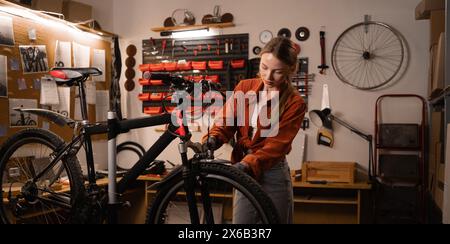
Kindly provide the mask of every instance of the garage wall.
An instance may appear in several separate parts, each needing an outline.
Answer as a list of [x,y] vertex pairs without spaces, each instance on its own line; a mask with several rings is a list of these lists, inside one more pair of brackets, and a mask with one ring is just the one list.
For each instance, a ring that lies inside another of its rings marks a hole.
[[77,0],[75,1],[91,5],[93,9],[92,10],[92,14],[95,20],[97,20],[100,24],[103,30],[108,31],[112,31],[113,29],[113,6],[114,8],[113,0],[100,0],[96,1],[90,0]]
[[[91,3],[96,8],[107,7],[108,13],[113,8],[113,14],[105,14],[105,11],[94,11],[94,16],[103,25],[108,26],[112,24],[112,31],[121,35],[122,51],[130,44],[135,44],[141,53],[141,41],[150,37],[159,38],[158,33],[151,32],[150,28],[162,26],[165,18],[171,15],[172,11],[178,8],[186,8],[193,12],[199,24],[203,15],[212,13],[214,5],[221,5],[222,13],[229,12],[234,15],[236,27],[224,29],[223,34],[250,33],[250,48],[260,44],[258,36],[262,30],[267,29],[276,34],[280,28],[286,27],[294,32],[299,26],[307,26],[313,35],[307,42],[300,43],[302,47],[301,56],[310,58],[310,71],[318,74],[313,87],[313,93],[310,99],[310,109],[321,108],[322,88],[325,83],[329,86],[331,107],[336,115],[366,133],[374,134],[374,115],[375,101],[381,94],[408,93],[426,96],[427,90],[429,23],[425,21],[415,21],[414,10],[419,0],[376,0],[285,0],[281,1],[271,0],[220,1],[216,0],[168,0],[164,1],[148,0],[112,0],[113,4],[108,1],[83,0],[82,2]],[[384,22],[398,29],[404,36],[408,43],[410,51],[410,67],[399,81],[385,89],[369,92],[357,90],[343,84],[335,75],[331,68],[325,76],[319,75],[317,67],[320,61],[319,31],[323,25],[327,33],[327,63],[331,64],[330,55],[334,42],[343,31],[352,25],[361,22],[365,14],[372,15],[372,20]],[[368,143],[339,125],[335,125],[335,147],[332,149],[320,146],[315,143],[317,130],[312,124],[310,129],[305,132],[308,138],[306,160],[356,161],[366,168],[368,163]],[[409,101],[399,106],[398,102],[388,101],[386,107],[386,117],[401,122],[413,122],[417,120],[417,113],[411,113],[419,107]],[[130,119],[141,116],[141,103],[137,98],[140,88],[130,93],[122,92],[124,108]],[[139,141],[148,148],[160,135],[152,129],[144,129],[125,136],[120,140],[130,139]],[[180,162],[175,143],[159,157],[176,162]],[[289,158],[291,162],[297,162],[300,154],[300,143],[297,137],[293,145],[294,149]],[[228,158],[230,147],[221,152],[223,158]],[[142,61],[142,57],[138,54],[136,58],[139,65]],[[390,109],[394,104],[398,105],[397,110]],[[199,138],[202,134],[196,133],[193,138]]]

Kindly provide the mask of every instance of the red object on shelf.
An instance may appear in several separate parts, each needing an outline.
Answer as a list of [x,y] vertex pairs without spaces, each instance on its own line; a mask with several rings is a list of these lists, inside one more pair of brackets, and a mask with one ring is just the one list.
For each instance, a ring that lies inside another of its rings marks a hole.
[[192,64],[193,69],[196,70],[206,70],[207,66],[207,62],[206,61],[202,61],[198,62],[193,61]]
[[149,85],[151,85],[151,81],[146,79],[139,79],[139,81],[140,85],[144,86]]
[[144,101],[149,101],[150,99],[150,94],[148,93],[143,93],[138,95],[139,100]]
[[152,86],[160,86],[164,85],[163,81],[161,80],[151,80],[150,82]]
[[164,94],[162,93],[152,93],[150,96],[150,100],[152,101],[159,102],[157,101],[162,101],[164,96]]
[[172,95],[168,95],[170,96],[165,97],[166,102],[167,101],[171,101],[172,99]]
[[232,60],[231,63],[231,67],[234,69],[240,69],[245,67],[245,60],[243,59],[239,59],[241,60]]
[[210,75],[212,76],[207,76],[206,75],[205,80],[211,81],[216,83],[220,83],[220,76],[218,75]]
[[171,62],[169,63],[163,63],[164,69],[166,71],[176,71],[178,70],[177,65],[177,63],[175,62]]
[[150,69],[150,64],[141,64],[143,65],[139,65],[139,67],[140,71],[144,72],[148,71],[152,71]]
[[224,68],[224,61],[220,60],[221,61],[209,61],[208,64],[209,69],[214,70],[220,70]]
[[165,108],[168,113],[172,113],[176,108],[177,107],[165,107]]
[[192,70],[193,66],[192,68],[192,63],[190,60],[189,62],[183,63],[178,63],[177,68],[179,69],[177,70],[183,71]]
[[155,64],[149,64],[150,70],[148,71],[156,72],[160,71],[164,71],[164,67],[165,68],[163,63],[159,63]]
[[157,115],[162,113],[162,107],[147,107],[145,108],[144,109],[144,113],[150,115]]
[[193,76],[191,77],[193,81],[197,82],[197,83],[203,80],[204,78],[204,76],[200,76],[202,75],[198,76]]

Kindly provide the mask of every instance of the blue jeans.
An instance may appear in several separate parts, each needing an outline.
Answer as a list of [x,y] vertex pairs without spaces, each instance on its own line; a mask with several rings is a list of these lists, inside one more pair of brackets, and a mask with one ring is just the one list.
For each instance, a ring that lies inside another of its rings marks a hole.
[[[260,183],[263,189],[272,200],[279,214],[281,224],[293,224],[293,189],[290,174],[290,170],[287,161],[284,160],[267,171],[263,172]],[[234,194],[233,207],[233,224],[260,224],[261,221],[253,206],[241,192],[235,190]]]

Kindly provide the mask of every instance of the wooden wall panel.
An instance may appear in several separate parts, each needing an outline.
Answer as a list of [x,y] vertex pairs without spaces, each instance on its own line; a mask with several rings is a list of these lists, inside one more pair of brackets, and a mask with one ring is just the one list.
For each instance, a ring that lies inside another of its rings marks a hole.
[[[7,56],[8,62],[7,75],[8,73],[8,98],[0,98],[0,124],[4,125],[7,129],[7,135],[4,137],[0,137],[0,144],[9,136],[24,128],[10,128],[9,123],[9,99],[15,98],[20,99],[37,99],[39,105],[40,91],[33,88],[33,81],[46,75],[46,73],[42,73],[24,74],[19,51],[19,45],[45,45],[46,47],[49,68],[54,67],[55,49],[57,40],[67,42],[75,42],[90,47],[91,51],[91,65],[92,63],[93,53],[94,49],[100,49],[105,50],[106,58],[106,65],[105,69],[106,82],[97,82],[97,90],[108,90],[110,86],[112,61],[111,42],[80,31],[79,33],[67,27],[63,26],[43,24],[33,20],[0,12],[0,16],[7,16],[13,18],[13,22],[15,43],[15,47],[4,46],[0,45],[0,55]],[[51,123],[50,130],[63,137],[66,141],[72,137],[72,132],[69,127],[61,128]],[[19,71],[12,71],[10,61],[11,58],[17,59],[20,63],[20,67]],[[28,37],[28,30],[35,28],[37,35],[37,40],[31,42]],[[17,80],[24,77],[27,85],[27,90],[19,90]],[[72,88],[71,93],[71,115],[72,119],[74,115],[74,97],[76,88]],[[95,121],[95,105],[89,105],[89,117],[91,121]],[[38,127],[42,127],[44,119],[38,118]],[[95,137],[98,139],[102,139],[106,137]]]

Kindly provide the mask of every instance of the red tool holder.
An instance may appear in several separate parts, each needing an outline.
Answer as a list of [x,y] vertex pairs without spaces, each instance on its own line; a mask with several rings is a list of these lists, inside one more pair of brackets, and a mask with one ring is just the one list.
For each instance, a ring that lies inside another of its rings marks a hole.
[[[151,80],[151,74],[155,72],[166,72],[177,76],[181,76],[189,80],[198,82],[204,79],[221,84],[224,90],[232,91],[234,87],[239,81],[247,78],[248,70],[247,66],[249,43],[249,34],[233,34],[231,35],[220,35],[211,37],[171,39],[172,38],[152,39],[144,39],[142,43],[142,60],[143,64],[139,66],[142,76],[140,82],[142,89],[139,99],[142,100],[143,112],[153,115],[164,112],[160,108],[162,104],[156,94],[162,93],[167,94],[161,99],[165,100],[164,106],[169,113],[175,104],[170,101],[170,97],[166,97],[170,89],[169,85]],[[196,112],[200,109],[192,109]]]

